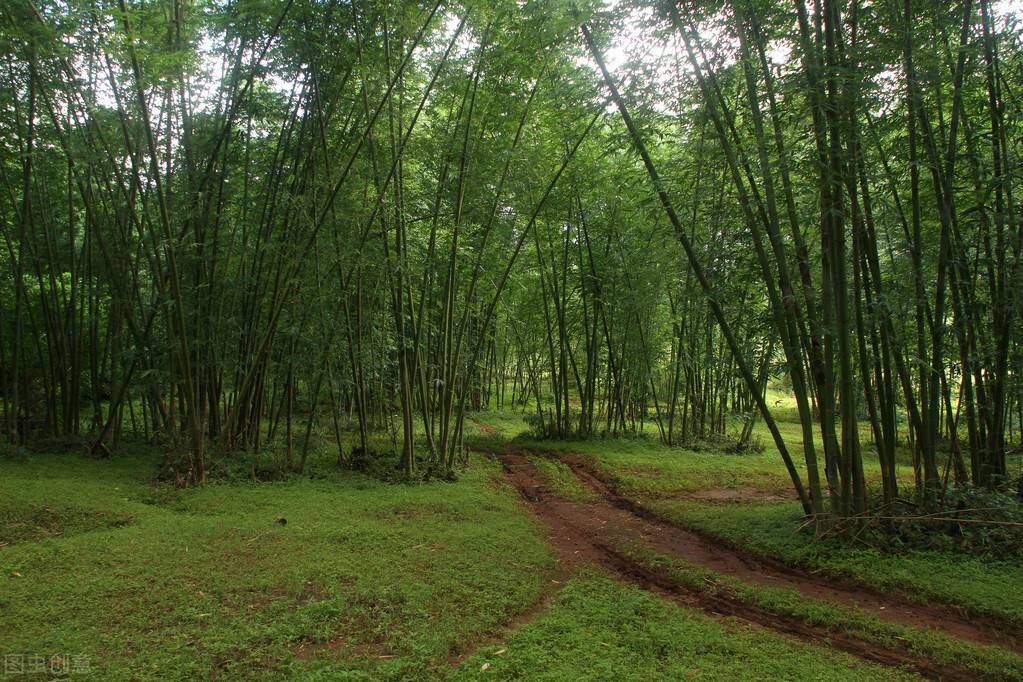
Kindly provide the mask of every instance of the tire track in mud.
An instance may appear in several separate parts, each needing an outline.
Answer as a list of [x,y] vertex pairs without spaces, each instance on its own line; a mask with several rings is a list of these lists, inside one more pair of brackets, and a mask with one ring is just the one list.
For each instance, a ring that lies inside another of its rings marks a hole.
[[932,680],[978,680],[976,673],[937,664],[903,650],[888,648],[800,620],[781,615],[722,594],[695,590],[622,554],[614,547],[629,544],[644,544],[662,553],[731,577],[773,587],[793,587],[814,600],[839,602],[873,611],[886,620],[914,627],[931,627],[956,637],[988,644],[1003,644],[1014,639],[991,634],[986,627],[938,614],[928,607],[881,600],[869,592],[829,586],[821,579],[795,571],[782,571],[753,556],[747,555],[662,520],[618,495],[596,477],[580,462],[570,457],[562,458],[583,482],[600,494],[600,502],[588,504],[573,503],[558,496],[551,489],[544,474],[528,460],[531,453],[510,450],[494,453],[503,466],[505,480],[515,488],[542,523],[563,571],[571,572],[592,564],[603,568],[619,578],[678,603],[713,614],[733,617],[798,639],[838,649],[866,661],[912,671]]
[[580,481],[600,495],[607,503],[649,523],[668,541],[664,549],[685,550],[666,552],[713,571],[765,586],[794,588],[809,598],[840,603],[873,613],[883,620],[910,627],[935,629],[953,637],[987,645],[997,645],[1023,655],[1023,630],[1013,625],[967,614],[964,609],[937,603],[926,604],[914,601],[896,592],[880,592],[854,583],[813,573],[771,558],[762,556],[723,540],[673,522],[615,491],[610,482],[579,455],[567,454],[560,458],[575,474]]
[[564,581],[567,576],[559,572],[559,580],[552,580],[552,584],[547,586],[536,602],[524,611],[517,614],[489,631],[477,639],[470,641],[449,655],[447,663],[449,667],[456,668],[477,653],[478,650],[488,645],[495,645],[505,641],[511,633],[527,624],[547,610],[560,594]]

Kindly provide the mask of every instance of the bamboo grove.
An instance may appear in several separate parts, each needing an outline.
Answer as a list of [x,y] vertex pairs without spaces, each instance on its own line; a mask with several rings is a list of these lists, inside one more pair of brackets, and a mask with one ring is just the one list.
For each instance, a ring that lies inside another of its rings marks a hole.
[[[185,481],[203,483],[212,457],[279,448],[289,468],[303,470],[311,442],[330,441],[344,463],[372,454],[385,433],[406,477],[449,470],[462,460],[467,422],[478,409],[527,411],[538,436],[565,439],[649,433],[671,446],[718,438],[737,452],[753,445],[755,420],[766,427],[808,515],[847,517],[910,493],[927,502],[949,485],[1013,486],[1009,457],[1023,427],[1023,228],[1018,202],[1023,46],[1016,11],[988,0],[936,4],[914,0],[621,2],[610,7],[563,1],[161,0],[15,0],[3,6],[0,102],[0,392],[3,436],[15,446],[39,438],[81,439],[97,455],[111,454],[127,436],[161,442]],[[782,385],[794,398],[800,438],[784,439],[767,385]],[[899,456],[910,457],[917,477],[909,491],[895,474]],[[879,462],[878,491],[865,474],[864,460]]]

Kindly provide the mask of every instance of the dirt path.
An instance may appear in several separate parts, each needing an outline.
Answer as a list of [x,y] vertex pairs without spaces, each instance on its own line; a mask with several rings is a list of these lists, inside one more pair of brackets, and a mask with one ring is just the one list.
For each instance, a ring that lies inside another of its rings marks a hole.
[[481,429],[486,436],[495,436],[501,434],[501,429],[490,424],[479,420],[470,418],[477,427]]
[[582,482],[600,494],[610,505],[646,522],[655,530],[652,545],[663,553],[676,556],[719,573],[766,586],[792,588],[812,599],[835,602],[857,607],[873,613],[883,620],[908,626],[936,629],[954,637],[984,644],[997,644],[1023,655],[1023,632],[1004,624],[998,624],[975,618],[952,606],[914,602],[896,593],[882,593],[815,574],[741,549],[673,523],[614,491],[581,457],[569,454],[561,458]]
[[613,574],[673,600],[715,614],[728,615],[808,641],[822,643],[873,662],[910,669],[932,679],[971,680],[977,676],[959,670],[943,667],[898,649],[889,649],[801,621],[784,617],[719,594],[691,589],[668,576],[640,564],[614,549],[629,544],[644,544],[665,555],[675,557],[719,573],[762,585],[795,588],[810,598],[856,606],[873,612],[885,620],[909,626],[936,629],[955,637],[987,644],[1000,644],[1019,652],[1023,648],[1015,638],[942,609],[887,599],[867,591],[831,585],[822,579],[764,561],[658,519],[612,491],[577,459],[563,457],[580,479],[602,495],[599,503],[583,504],[567,501],[552,492],[543,473],[529,461],[529,453],[510,450],[496,454],[503,466],[506,480],[514,486],[540,520],[563,569],[570,571],[591,563],[603,567]]

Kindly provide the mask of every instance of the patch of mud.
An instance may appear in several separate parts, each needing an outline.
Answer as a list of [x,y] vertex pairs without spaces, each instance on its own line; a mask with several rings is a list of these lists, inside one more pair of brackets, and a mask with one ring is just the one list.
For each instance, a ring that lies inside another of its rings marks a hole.
[[493,425],[486,422],[475,419],[472,419],[473,423],[487,436],[496,436],[501,433],[501,429]]

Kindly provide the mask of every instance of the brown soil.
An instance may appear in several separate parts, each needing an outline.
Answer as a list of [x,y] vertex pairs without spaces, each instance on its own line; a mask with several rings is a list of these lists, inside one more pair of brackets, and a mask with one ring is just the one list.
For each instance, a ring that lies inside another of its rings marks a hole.
[[488,423],[478,420],[474,419],[472,420],[486,435],[491,436],[497,435],[500,433],[500,429]]
[[911,669],[931,679],[961,680],[976,679],[976,675],[941,667],[903,650],[889,649],[795,619],[787,618],[711,591],[692,590],[665,574],[638,563],[613,548],[633,544],[643,544],[666,556],[677,558],[727,576],[762,585],[793,588],[812,599],[835,602],[874,612],[884,620],[919,628],[931,628],[962,639],[1023,651],[1023,646],[1014,634],[996,630],[993,625],[971,621],[951,609],[910,603],[903,599],[849,586],[833,584],[823,578],[727,546],[661,519],[616,493],[598,479],[580,458],[565,454],[562,458],[583,482],[602,495],[600,503],[576,504],[559,497],[552,492],[543,473],[529,462],[529,453],[510,450],[496,454],[503,465],[506,480],[515,487],[542,523],[564,571],[592,564],[605,568],[613,574],[676,601],[716,614],[731,616],[805,640],[824,643],[865,660]]

